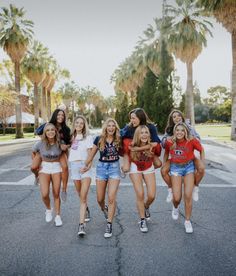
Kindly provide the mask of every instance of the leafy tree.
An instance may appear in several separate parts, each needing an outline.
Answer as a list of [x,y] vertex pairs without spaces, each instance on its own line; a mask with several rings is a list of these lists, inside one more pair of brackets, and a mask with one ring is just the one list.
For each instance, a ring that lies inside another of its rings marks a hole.
[[217,105],[222,104],[227,100],[229,99],[231,95],[230,90],[226,87],[218,85],[219,86],[211,87],[207,90],[207,92],[208,96],[206,100],[209,105]]
[[20,88],[20,65],[26,53],[28,47],[32,38],[33,32],[32,30],[33,26],[33,22],[24,18],[25,12],[23,8],[18,9],[18,8],[11,4],[10,4],[9,8],[3,7],[0,13],[0,26],[1,24],[0,33],[0,44],[9,56],[14,64],[15,70],[15,90],[17,94],[16,109],[16,138],[20,138],[23,137],[22,116],[21,111]]

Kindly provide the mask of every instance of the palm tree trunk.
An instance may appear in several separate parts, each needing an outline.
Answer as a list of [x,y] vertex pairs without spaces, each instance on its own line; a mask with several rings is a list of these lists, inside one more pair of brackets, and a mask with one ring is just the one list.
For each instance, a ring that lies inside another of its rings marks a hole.
[[48,121],[47,120],[47,112],[46,107],[47,109],[46,102],[46,96],[47,98],[46,91],[46,87],[43,86],[42,89],[42,117],[44,122]]
[[51,116],[51,96],[50,92],[51,94],[50,90],[47,90],[47,116],[49,120]]
[[38,128],[39,124],[39,100],[38,91],[38,87],[37,83],[34,83],[34,107],[35,119],[34,130],[36,130]]
[[236,32],[232,32],[232,36],[231,34],[232,40],[232,58],[233,62],[232,69],[232,78],[231,76],[232,85],[231,89],[232,89],[232,103],[231,122],[231,139],[236,141]]
[[15,109],[16,107],[16,138],[22,138],[24,137],[23,133],[22,116],[21,95],[20,97],[20,64],[19,62],[15,62],[15,88],[17,95],[17,99]]
[[194,110],[194,106],[193,89],[193,78],[192,62],[188,62],[190,63],[186,63],[187,69],[187,84],[185,96],[185,111],[186,119],[189,120],[190,120],[190,122],[193,126],[195,123]]

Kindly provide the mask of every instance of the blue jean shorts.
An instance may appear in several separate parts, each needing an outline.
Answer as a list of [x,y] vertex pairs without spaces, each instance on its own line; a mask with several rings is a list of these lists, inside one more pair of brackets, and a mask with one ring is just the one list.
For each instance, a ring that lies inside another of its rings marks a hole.
[[74,162],[70,162],[71,178],[73,180],[80,180],[86,178],[91,178],[92,174],[90,169],[84,173],[81,173],[80,170],[81,168],[85,167],[85,161],[72,161]]
[[120,179],[120,165],[119,161],[111,162],[104,162],[98,161],[98,163],[96,169],[96,179],[100,180],[104,180],[106,181],[109,179]]
[[173,176],[184,176],[191,173],[194,173],[195,169],[194,163],[195,162],[191,161],[185,164],[183,164],[171,163],[170,168],[170,175]]

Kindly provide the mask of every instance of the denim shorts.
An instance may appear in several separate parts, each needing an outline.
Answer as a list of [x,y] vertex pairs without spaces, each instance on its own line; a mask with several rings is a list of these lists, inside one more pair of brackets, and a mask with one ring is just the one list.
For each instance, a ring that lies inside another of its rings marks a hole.
[[191,173],[194,173],[195,169],[194,163],[195,162],[191,161],[185,164],[183,164],[171,163],[170,168],[170,175],[173,176],[184,176]]
[[50,162],[42,161],[41,166],[39,173],[52,174],[59,173],[63,172],[62,171],[61,167],[60,162]]
[[96,169],[96,179],[101,180],[115,179],[120,179],[120,165],[119,161],[111,162],[104,162],[98,161],[98,163]]
[[80,180],[86,178],[91,178],[92,174],[90,169],[84,173],[81,173],[80,170],[81,168],[85,167],[85,161],[79,161],[73,162],[75,161],[71,162],[70,161],[71,178],[73,180]]

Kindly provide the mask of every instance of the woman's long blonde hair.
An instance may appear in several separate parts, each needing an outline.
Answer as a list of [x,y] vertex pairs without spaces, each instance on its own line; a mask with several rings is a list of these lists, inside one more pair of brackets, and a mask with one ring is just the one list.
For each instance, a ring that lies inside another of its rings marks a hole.
[[41,137],[42,142],[46,144],[46,149],[49,149],[50,148],[50,144],[47,135],[46,137],[46,132],[49,127],[53,127],[55,130],[54,142],[59,148],[60,142],[59,134],[57,130],[57,129],[54,124],[50,123],[47,123],[44,127],[43,131],[42,138]]
[[76,138],[77,133],[75,128],[75,124],[76,120],[81,119],[82,119],[84,123],[84,128],[83,126],[82,132],[83,138],[87,138],[86,137],[89,133],[89,129],[87,120],[83,115],[79,115],[74,119],[72,129],[72,133],[71,138],[74,139]]
[[171,145],[171,149],[172,149],[176,148],[177,144],[176,130],[178,126],[183,126],[184,130],[185,133],[184,138],[186,141],[190,141],[193,137],[190,134],[188,126],[183,122],[179,122],[181,123],[178,123],[174,126],[172,139],[173,143],[172,147]]
[[104,123],[102,127],[102,133],[99,140],[98,145],[99,150],[104,151],[106,143],[106,140],[108,136],[107,131],[107,127],[110,121],[114,123],[116,128],[115,132],[113,136],[113,143],[115,146],[117,150],[118,150],[121,145],[120,129],[118,124],[115,119],[111,118],[108,118]]
[[[148,131],[149,135],[148,140],[146,144],[149,145],[151,145],[151,141],[149,128],[145,125],[141,125],[136,128],[133,138],[132,143],[134,147],[140,147],[142,142],[141,141],[141,133],[142,129],[144,129]],[[131,152],[130,155],[132,160],[138,160],[140,155],[140,152]],[[149,151],[151,150],[145,150],[144,153],[148,156],[152,156],[153,154]]]

